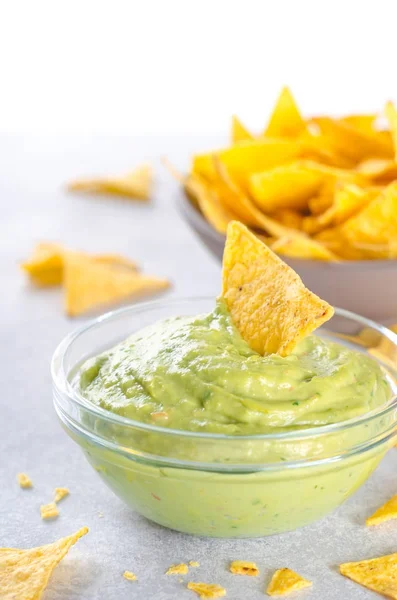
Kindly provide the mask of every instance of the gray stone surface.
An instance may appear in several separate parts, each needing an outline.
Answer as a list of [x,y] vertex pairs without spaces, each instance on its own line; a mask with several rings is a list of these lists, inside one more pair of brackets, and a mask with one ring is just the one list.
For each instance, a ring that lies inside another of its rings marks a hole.
[[[187,579],[220,583],[227,588],[229,600],[262,599],[264,587],[273,569],[290,566],[314,581],[314,587],[298,597],[322,600],[376,598],[375,594],[341,577],[337,572],[338,563],[397,551],[397,522],[370,529],[363,527],[365,517],[397,491],[397,450],[392,450],[364,487],[333,515],[314,525],[289,534],[254,540],[223,540],[195,538],[170,531],[155,525],[127,509],[104,485],[57,423],[52,405],[49,363],[53,350],[62,337],[78,324],[63,316],[61,293],[57,290],[30,289],[16,263],[28,255],[35,241],[49,239],[63,242],[75,248],[124,253],[138,260],[148,272],[173,277],[175,295],[215,294],[219,289],[220,268],[192,236],[174,209],[175,184],[159,164],[155,198],[150,206],[109,199],[98,199],[67,194],[62,187],[67,180],[79,174],[118,172],[144,159],[156,159],[165,153],[182,168],[191,149],[212,144],[213,140],[186,139],[56,138],[3,137],[0,141],[0,191],[1,329],[0,362],[2,390],[0,404],[0,546],[28,547],[47,543],[86,525],[90,526],[90,534],[82,539],[57,569],[44,596],[45,600],[100,600],[109,599],[170,600],[196,598],[176,577],[166,577],[163,572],[171,563],[193,559],[202,563]],[[42,522],[39,512],[40,503],[50,501],[55,486],[68,486],[72,494],[60,504],[61,516],[54,522]],[[256,560],[261,570],[260,578],[233,577],[226,569],[230,559]],[[15,478],[18,471],[26,471],[35,482],[32,490],[20,490]],[[124,569],[135,571],[139,580],[132,583],[122,579]]]

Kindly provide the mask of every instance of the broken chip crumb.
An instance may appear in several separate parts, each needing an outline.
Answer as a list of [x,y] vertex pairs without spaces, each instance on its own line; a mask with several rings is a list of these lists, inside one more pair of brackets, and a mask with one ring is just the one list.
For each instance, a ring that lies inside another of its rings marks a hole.
[[378,509],[377,509],[373,515],[366,519],[366,526],[373,526],[389,520],[397,518],[397,495],[394,496]]
[[130,571],[127,571],[127,570],[123,573],[123,577],[128,580],[130,581],[134,581],[138,579],[137,578],[135,574]]
[[47,520],[45,519],[50,519],[55,518],[59,515],[59,511],[55,503],[56,502],[51,502],[45,505],[41,505],[40,508],[41,518]]
[[103,518],[104,516],[105,515],[101,512],[98,512],[98,516],[99,518]]
[[301,577],[300,575],[288,568],[282,568],[275,571],[267,588],[266,593],[270,596],[285,596],[302,589],[312,586],[312,582]]
[[65,497],[70,494],[68,488],[62,488],[58,487],[60,488],[55,488],[55,495],[54,502],[56,503],[63,499]]
[[384,595],[390,598],[397,599],[397,553],[362,561],[345,563],[340,565],[340,573],[367,588]]
[[193,591],[198,594],[201,599],[213,599],[225,596],[226,594],[226,589],[221,586],[217,584],[211,584],[190,582],[187,584],[187,588]]
[[166,572],[166,575],[183,574],[183,575],[188,573],[188,566],[184,563],[180,563],[182,564],[178,564],[170,566]]
[[188,561],[190,562],[188,563],[190,567],[199,567],[200,565],[201,564],[197,561],[191,560],[192,561]]
[[27,599],[32,600],[39,600],[48,583],[50,576],[57,565],[67,553],[71,546],[75,544],[77,540],[88,532],[88,527],[83,527],[73,535],[62,538],[55,542],[39,547],[28,549],[0,548],[0,560],[1,600]]
[[236,560],[231,562],[230,567],[230,571],[234,574],[253,576],[259,575],[259,571],[255,563],[247,561]]
[[17,475],[17,479],[20,487],[24,489],[31,488],[32,486],[32,482],[28,475],[24,473],[20,473]]

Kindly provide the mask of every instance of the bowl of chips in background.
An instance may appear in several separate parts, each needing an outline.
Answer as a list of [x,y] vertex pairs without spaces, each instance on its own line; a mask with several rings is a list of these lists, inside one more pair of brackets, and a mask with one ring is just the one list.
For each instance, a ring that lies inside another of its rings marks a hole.
[[194,156],[189,174],[183,179],[183,192],[179,200],[180,209],[187,222],[208,248],[220,259],[222,255],[227,225],[230,220],[241,220],[298,272],[307,286],[333,304],[385,323],[395,322],[397,317],[397,172],[396,152],[397,142],[397,111],[390,101],[381,114],[358,114],[337,118],[325,116],[303,118],[289,89],[283,88],[263,135],[254,137],[235,116],[232,122],[232,141],[229,147]]

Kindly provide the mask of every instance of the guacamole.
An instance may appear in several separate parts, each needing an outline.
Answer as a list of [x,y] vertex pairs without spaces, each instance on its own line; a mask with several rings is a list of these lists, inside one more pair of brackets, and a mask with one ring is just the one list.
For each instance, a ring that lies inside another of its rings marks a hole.
[[81,368],[76,383],[80,392],[87,400],[108,410],[137,421],[174,429],[238,435],[248,435],[306,428],[340,422],[364,414],[385,403],[391,396],[391,389],[382,370],[376,362],[360,353],[313,335],[302,340],[288,358],[275,355],[262,356],[251,350],[234,325],[223,302],[219,300],[211,313],[194,317],[174,317],[157,323],[134,334],[113,348],[85,362]]

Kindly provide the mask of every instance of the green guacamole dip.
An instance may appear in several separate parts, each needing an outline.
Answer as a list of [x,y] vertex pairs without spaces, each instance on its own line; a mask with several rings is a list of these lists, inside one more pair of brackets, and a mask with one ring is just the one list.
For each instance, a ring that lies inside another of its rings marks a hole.
[[306,428],[344,421],[370,411],[386,402],[391,396],[391,390],[383,372],[376,362],[362,354],[316,336],[310,336],[301,341],[289,357],[280,357],[276,355],[260,356],[249,347],[233,324],[224,303],[220,300],[211,314],[194,317],[175,317],[157,323],[136,333],[115,347],[89,360],[82,366],[77,383],[81,394],[91,402],[117,414],[142,422],[175,429],[239,435],[256,434]]

